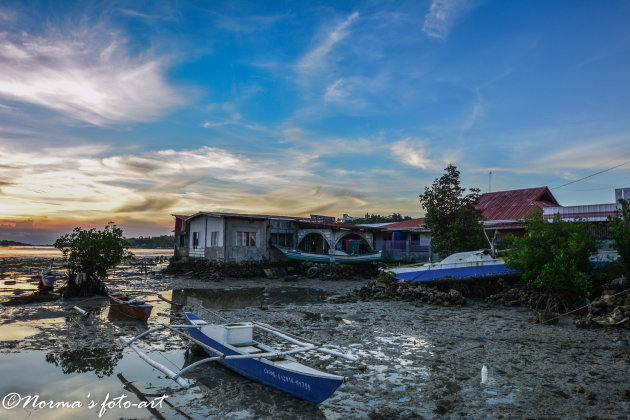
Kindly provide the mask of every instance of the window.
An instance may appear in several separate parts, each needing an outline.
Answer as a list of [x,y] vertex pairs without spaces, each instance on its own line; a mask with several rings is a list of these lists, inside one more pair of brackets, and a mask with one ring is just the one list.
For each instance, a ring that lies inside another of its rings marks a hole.
[[192,241],[193,239],[193,247],[198,247],[199,243],[199,232],[193,232]]
[[256,246],[257,235],[256,232],[236,232],[236,246]]
[[218,231],[214,231],[212,232],[211,233],[211,241],[210,246],[214,247],[218,246],[218,236],[219,232]]
[[273,233],[271,235],[271,244],[286,247],[293,247],[293,234]]
[[185,247],[186,245],[186,236],[182,234],[180,237],[179,246],[181,247]]

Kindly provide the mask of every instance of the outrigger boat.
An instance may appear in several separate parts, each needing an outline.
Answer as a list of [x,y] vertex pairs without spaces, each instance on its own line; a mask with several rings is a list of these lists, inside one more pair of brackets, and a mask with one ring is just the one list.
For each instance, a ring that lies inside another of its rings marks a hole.
[[[255,322],[220,324],[209,324],[185,308],[186,325],[163,325],[149,330],[129,340],[123,339],[124,344],[130,347],[145,361],[187,389],[191,385],[186,379],[182,378],[182,374],[202,364],[216,361],[250,379],[305,400],[320,403],[329,397],[344,382],[344,377],[320,371],[302,364],[290,355],[308,351],[316,351],[354,361],[358,359],[344,353],[339,347],[314,342],[277,329],[266,324]],[[148,357],[133,342],[153,332],[168,329],[189,339],[203,348],[209,356],[186,367],[176,373]],[[275,335],[299,347],[285,351],[278,351],[253,339],[254,328]],[[179,330],[187,329],[190,335]]]
[[49,267],[42,270],[41,273],[40,280],[39,284],[41,288],[46,289],[55,289],[59,275],[56,271],[53,271],[51,267]]
[[274,246],[283,253],[287,258],[298,260],[325,263],[331,262],[344,263],[362,263],[376,261],[380,260],[382,256],[382,251],[378,251],[364,254],[349,254],[340,250],[336,250],[331,254],[321,254],[309,253],[305,251],[278,246]]
[[110,303],[110,307],[129,316],[146,322],[150,316],[153,306],[138,298],[130,298],[122,294],[115,295],[110,293],[109,297]]

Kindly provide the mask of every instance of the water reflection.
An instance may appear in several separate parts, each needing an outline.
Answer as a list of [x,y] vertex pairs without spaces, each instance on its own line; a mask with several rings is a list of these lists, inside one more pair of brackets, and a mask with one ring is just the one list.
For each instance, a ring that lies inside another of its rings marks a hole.
[[45,355],[45,361],[61,368],[64,374],[83,373],[92,371],[100,378],[112,375],[116,365],[123,357],[122,350],[112,346],[96,347],[84,347],[72,350],[67,350],[60,352],[51,352]]
[[272,288],[258,287],[251,288],[229,289],[185,289],[173,290],[173,301],[189,306],[200,305],[206,308],[213,309],[240,309],[255,306],[262,306],[293,303],[322,302],[326,299],[327,295],[325,291],[311,288],[293,287]]

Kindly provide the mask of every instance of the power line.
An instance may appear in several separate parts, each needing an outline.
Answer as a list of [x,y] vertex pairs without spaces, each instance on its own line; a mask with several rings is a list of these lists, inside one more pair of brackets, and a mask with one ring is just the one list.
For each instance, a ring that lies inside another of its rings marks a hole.
[[556,187],[551,188],[552,190],[555,189],[561,188],[568,185],[575,183],[594,176],[614,169],[627,164],[630,163],[630,161],[626,161],[626,162],[620,164],[604,170],[595,173],[584,177],[577,180],[572,181]]

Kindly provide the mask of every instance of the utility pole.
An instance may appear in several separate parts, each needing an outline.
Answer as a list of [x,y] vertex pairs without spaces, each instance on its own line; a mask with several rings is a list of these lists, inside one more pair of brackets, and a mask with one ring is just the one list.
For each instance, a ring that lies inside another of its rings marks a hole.
[[489,171],[489,185],[488,192],[491,192],[491,179],[492,171]]

